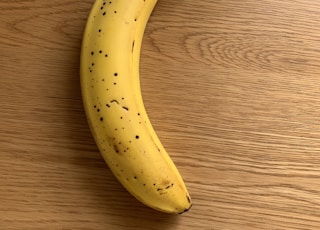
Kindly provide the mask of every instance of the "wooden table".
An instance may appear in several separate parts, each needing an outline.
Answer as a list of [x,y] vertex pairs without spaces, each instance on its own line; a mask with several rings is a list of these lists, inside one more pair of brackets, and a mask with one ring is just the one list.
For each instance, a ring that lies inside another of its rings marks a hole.
[[198,230],[309,229],[320,229],[320,2],[312,0],[283,0],[253,1],[247,0],[171,1],[159,0],[146,29],[141,56],[141,84],[146,107],[161,140],[183,175],[193,200],[193,208],[187,213],[177,216],[159,213],[144,206],[127,193],[113,176],[100,155],[89,131],[82,105],[79,80],[79,59],[82,34],[93,0],[78,1],[64,0],[43,1],[1,0],[0,5],[0,53],[0,106],[0,229],[151,229]]

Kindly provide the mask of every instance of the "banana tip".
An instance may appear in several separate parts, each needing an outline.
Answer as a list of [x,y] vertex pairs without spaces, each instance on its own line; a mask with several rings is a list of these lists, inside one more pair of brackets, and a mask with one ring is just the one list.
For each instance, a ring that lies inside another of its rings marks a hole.
[[192,204],[187,208],[182,211],[183,212],[181,212],[177,214],[182,214],[189,211],[191,209],[192,205]]

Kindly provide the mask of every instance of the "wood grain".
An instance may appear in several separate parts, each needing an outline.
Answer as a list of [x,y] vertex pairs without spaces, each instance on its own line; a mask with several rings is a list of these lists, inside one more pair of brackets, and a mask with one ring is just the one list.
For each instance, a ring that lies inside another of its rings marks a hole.
[[53,0],[49,1],[35,0],[0,0],[1,21],[0,28],[0,66],[1,70],[0,89],[0,229],[172,229],[179,230],[194,229],[217,230],[320,229],[320,35],[320,2],[309,0],[276,0],[256,1],[214,0],[197,2],[189,0],[159,1],[147,26],[141,56],[141,82],[145,104],[160,138],[180,170],[190,191],[194,205],[191,211],[181,216],[172,216],[156,212],[145,207],[129,195],[114,178],[98,152],[87,125],[82,106],[79,81],[79,59],[81,39],[86,20],[93,1]]

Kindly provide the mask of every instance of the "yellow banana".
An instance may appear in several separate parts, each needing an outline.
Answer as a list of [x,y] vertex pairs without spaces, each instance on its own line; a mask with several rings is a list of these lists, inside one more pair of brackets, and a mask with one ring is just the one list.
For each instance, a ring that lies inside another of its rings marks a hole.
[[164,148],[156,134],[149,119],[144,106],[141,93],[139,77],[139,65],[141,45],[145,27],[152,12],[157,0],[96,0],[89,15],[83,37],[81,52],[81,88],[84,106],[90,128],[98,148],[109,167],[115,176],[130,193],[144,204],[154,209],[168,213],[182,213],[188,210],[192,205],[190,197],[182,178],[175,165]]

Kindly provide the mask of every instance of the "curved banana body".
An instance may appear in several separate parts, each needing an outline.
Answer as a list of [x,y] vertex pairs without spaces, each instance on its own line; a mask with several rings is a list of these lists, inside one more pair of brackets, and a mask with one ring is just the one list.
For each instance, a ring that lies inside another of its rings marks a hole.
[[149,207],[168,213],[183,213],[191,207],[191,199],[184,183],[176,167],[159,140],[152,126],[145,110],[142,98],[139,79],[139,68],[140,50],[145,27],[157,0],[96,0],[90,13],[84,34],[81,53],[81,87],[84,106],[90,128],[100,152],[113,173],[126,189],[135,197]]

